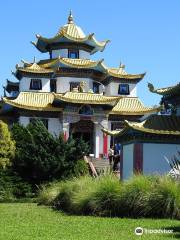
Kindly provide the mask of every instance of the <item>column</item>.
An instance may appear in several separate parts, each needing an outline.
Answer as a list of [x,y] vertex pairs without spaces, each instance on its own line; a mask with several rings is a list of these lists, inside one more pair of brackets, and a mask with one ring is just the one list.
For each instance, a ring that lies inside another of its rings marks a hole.
[[134,143],[133,161],[133,170],[135,174],[143,173],[143,143]]
[[97,122],[95,122],[94,125],[94,152],[95,158],[99,158],[100,144],[99,130],[99,126]]
[[63,123],[63,130],[64,136],[64,140],[67,141],[69,137],[69,123],[65,123],[67,122]]

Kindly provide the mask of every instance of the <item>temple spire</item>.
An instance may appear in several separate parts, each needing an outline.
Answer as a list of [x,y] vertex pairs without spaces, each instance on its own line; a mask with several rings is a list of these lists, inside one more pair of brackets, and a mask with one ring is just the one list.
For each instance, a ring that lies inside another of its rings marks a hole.
[[74,23],[73,18],[72,11],[71,9],[68,17],[68,24],[73,24]]

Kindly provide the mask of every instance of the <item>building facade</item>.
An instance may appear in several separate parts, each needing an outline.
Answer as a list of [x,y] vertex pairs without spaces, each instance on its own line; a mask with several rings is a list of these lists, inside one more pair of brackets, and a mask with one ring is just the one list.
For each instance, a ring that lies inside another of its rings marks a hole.
[[5,94],[0,117],[10,123],[17,121],[25,126],[35,119],[41,119],[50,132],[57,136],[62,132],[66,141],[70,135],[76,138],[81,137],[89,143],[92,154],[97,158],[107,155],[112,139],[101,131],[102,128],[117,129],[123,128],[123,122],[126,118],[130,121],[138,121],[143,116],[159,111],[159,108],[145,107],[138,97],[136,91],[137,83],[143,79],[145,73],[139,74],[130,74],[126,72],[123,64],[116,68],[110,68],[106,66],[103,59],[96,61],[91,59],[92,55],[99,51],[103,51],[109,41],[98,41],[95,37],[94,33],[85,35],[81,28],[75,24],[72,14],[70,12],[67,23],[58,32],[53,38],[46,38],[36,34],[37,41],[32,43],[40,52],[49,54],[49,58],[38,61],[29,62],[22,60],[21,63],[16,65],[16,71],[12,72],[18,81],[14,82],[8,80],[7,84],[4,88]]

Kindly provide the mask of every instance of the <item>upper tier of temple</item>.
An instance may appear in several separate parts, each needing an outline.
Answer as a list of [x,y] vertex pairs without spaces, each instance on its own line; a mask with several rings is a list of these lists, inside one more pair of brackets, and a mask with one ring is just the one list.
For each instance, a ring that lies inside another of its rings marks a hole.
[[32,43],[39,51],[44,52],[49,52],[51,56],[52,50],[63,49],[65,49],[70,47],[74,48],[75,47],[80,50],[84,50],[89,53],[92,54],[98,51],[103,51],[106,45],[109,41],[110,40],[100,41],[96,40],[94,33],[88,34],[90,35],[85,35],[85,34],[81,28],[74,23],[74,21],[71,11],[70,14],[68,18],[68,22],[62,27],[59,30],[55,36],[51,38],[47,38],[43,37],[38,34],[36,35],[37,39],[37,43],[33,42]]

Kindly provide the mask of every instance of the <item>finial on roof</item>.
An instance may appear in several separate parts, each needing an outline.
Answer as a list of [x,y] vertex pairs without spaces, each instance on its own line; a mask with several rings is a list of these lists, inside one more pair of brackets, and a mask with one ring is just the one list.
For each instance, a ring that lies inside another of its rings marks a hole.
[[68,24],[70,24],[74,23],[73,20],[72,10],[71,9],[68,17]]
[[33,63],[36,63],[36,57],[34,55]]
[[124,69],[125,67],[125,65],[120,62],[119,68],[120,68]]

